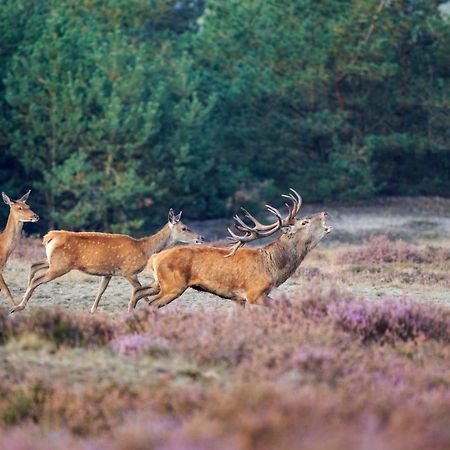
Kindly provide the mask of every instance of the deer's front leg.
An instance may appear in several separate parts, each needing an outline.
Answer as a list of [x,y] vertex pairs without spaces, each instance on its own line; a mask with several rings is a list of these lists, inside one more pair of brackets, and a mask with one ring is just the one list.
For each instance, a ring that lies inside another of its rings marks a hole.
[[0,290],[7,298],[10,302],[13,307],[17,305],[16,304],[12,295],[3,277],[2,273],[0,273]]

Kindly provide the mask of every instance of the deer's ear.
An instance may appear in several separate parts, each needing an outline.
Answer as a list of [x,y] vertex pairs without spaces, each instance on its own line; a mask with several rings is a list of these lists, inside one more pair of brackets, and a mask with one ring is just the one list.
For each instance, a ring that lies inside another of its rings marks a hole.
[[182,214],[182,210],[178,215],[175,214],[173,209],[171,207],[168,214],[168,220],[169,224],[173,225],[177,224],[180,220]]
[[168,214],[168,220],[169,224],[173,224],[174,216],[174,212],[172,208],[170,208]]
[[173,209],[171,207],[168,214],[168,221],[170,225],[174,225],[178,223],[180,220],[181,216],[181,212],[177,215],[175,214]]
[[13,203],[7,195],[3,192],[2,191],[2,196],[4,203],[11,207]]
[[19,200],[19,201],[24,202],[26,202],[28,199],[31,192],[31,190],[27,190],[29,191],[25,193]]

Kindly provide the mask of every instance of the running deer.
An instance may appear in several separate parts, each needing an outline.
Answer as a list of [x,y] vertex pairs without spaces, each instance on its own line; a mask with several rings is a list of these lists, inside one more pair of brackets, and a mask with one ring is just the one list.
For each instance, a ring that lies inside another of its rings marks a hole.
[[31,191],[29,191],[16,201],[12,201],[3,191],[2,193],[3,201],[10,207],[10,211],[6,226],[2,233],[0,233],[0,290],[8,299],[13,306],[16,306],[12,295],[3,277],[3,271],[9,257],[19,242],[24,222],[35,222],[39,220],[38,215],[34,213],[26,203],[29,197]]
[[[90,312],[96,312],[100,300],[110,281],[113,276],[123,276],[135,288],[141,286],[137,276],[145,267],[150,256],[155,253],[172,246],[178,242],[196,244],[203,242],[203,237],[188,228],[181,220],[181,212],[176,216],[171,208],[168,217],[168,223],[154,235],[139,239],[135,239],[127,235],[89,232],[52,231],[45,235],[43,239],[48,260],[33,264],[30,268],[29,283],[21,303],[11,310],[12,313],[24,309],[35,289],[42,284],[49,282],[73,270],[79,270],[89,274],[102,277],[96,298]],[[36,273],[44,269],[48,270],[41,275]]]
[[[152,256],[150,263],[153,270],[155,280],[152,285],[136,288],[129,304],[129,311],[136,307],[138,300],[149,295],[154,295],[149,304],[158,307],[163,307],[178,297],[189,287],[202,291],[209,292],[224,298],[233,300],[242,305],[246,302],[258,304],[267,304],[269,291],[283,283],[293,274],[305,257],[332,228],[326,225],[327,212],[323,212],[301,219],[296,219],[302,203],[300,195],[291,188],[291,193],[285,196],[292,202],[292,206],[286,205],[288,209],[287,217],[282,218],[278,210],[266,204],[269,212],[275,215],[276,222],[266,225],[262,224],[247,211],[243,210],[246,218],[252,222],[251,226],[246,224],[237,214],[234,218],[236,229],[245,234],[239,235],[228,229],[233,244],[232,249],[218,248],[209,246],[176,248],[167,250]],[[240,248],[245,244],[256,239],[272,235],[279,230],[284,233],[276,240],[262,248]]]

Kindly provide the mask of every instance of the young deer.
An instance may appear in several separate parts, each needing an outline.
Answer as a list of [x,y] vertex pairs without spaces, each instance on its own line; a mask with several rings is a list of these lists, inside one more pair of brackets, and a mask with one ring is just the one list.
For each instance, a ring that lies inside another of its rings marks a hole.
[[[139,239],[135,239],[127,235],[89,232],[52,231],[44,236],[43,243],[46,247],[47,261],[43,261],[33,264],[30,268],[29,284],[22,300],[11,312],[23,310],[36,288],[73,270],[79,270],[92,275],[102,276],[102,278],[96,298],[91,309],[92,314],[96,311],[101,297],[113,276],[124,276],[134,288],[141,286],[137,276],[145,267],[150,255],[172,246],[179,242],[194,244],[203,242],[203,237],[194,232],[181,222],[181,212],[176,216],[171,208],[168,217],[168,223],[154,235]],[[38,276],[37,272],[44,269],[49,269],[43,274]]]
[[24,222],[35,222],[39,220],[38,215],[34,213],[26,203],[31,191],[29,191],[18,200],[12,201],[3,191],[2,193],[3,201],[10,207],[10,211],[6,226],[2,233],[0,233],[0,290],[8,299],[13,306],[16,306],[12,295],[7,286],[2,274],[7,261],[9,257],[19,242]]
[[[133,309],[139,299],[149,295],[156,295],[149,303],[157,307],[163,307],[181,295],[188,287],[212,293],[224,298],[233,300],[243,305],[247,303],[266,304],[269,292],[283,283],[293,274],[308,252],[312,250],[326,234],[331,233],[331,228],[326,226],[327,213],[323,212],[303,219],[295,219],[303,200],[292,188],[288,197],[293,203],[292,207],[288,206],[288,215],[282,219],[278,210],[268,205],[267,209],[276,216],[277,222],[264,226],[244,209],[245,216],[254,223],[250,226],[235,215],[235,227],[246,234],[240,236],[229,230],[233,244],[232,250],[208,246],[176,248],[167,250],[152,256],[150,262],[153,269],[155,281],[152,285],[136,288],[129,304],[129,310]],[[246,243],[259,238],[271,235],[280,229],[284,232],[277,240],[262,248],[240,248]]]

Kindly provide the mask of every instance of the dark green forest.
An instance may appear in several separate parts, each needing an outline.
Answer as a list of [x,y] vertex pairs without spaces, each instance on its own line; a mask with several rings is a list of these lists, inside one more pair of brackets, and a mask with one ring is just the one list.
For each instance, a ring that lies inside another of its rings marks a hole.
[[[309,201],[349,201],[381,195],[450,195],[450,21],[439,6],[446,2],[429,0],[81,0],[1,0],[0,11],[0,188],[15,198],[31,187],[30,205],[41,215],[40,231],[53,227],[141,233],[164,222],[169,207],[183,209],[190,220],[228,216],[241,204],[272,200],[292,185]],[[1,207],[1,220],[7,216],[7,207]]]

